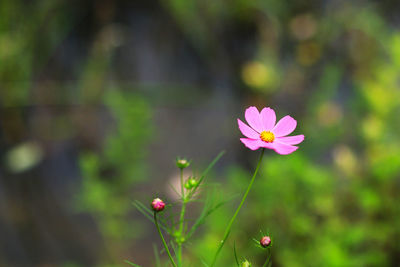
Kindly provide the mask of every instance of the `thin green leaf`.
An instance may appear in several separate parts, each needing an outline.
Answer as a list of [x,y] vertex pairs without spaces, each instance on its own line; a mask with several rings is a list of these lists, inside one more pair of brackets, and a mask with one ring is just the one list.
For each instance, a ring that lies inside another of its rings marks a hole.
[[265,262],[262,267],[266,267],[272,265],[271,261],[270,260],[272,254],[269,248],[268,247],[267,254],[267,258]]
[[174,252],[175,256],[177,256],[176,248],[174,243],[171,239],[170,243],[171,247]]
[[235,260],[236,262],[238,267],[240,266],[237,256],[236,248],[235,243],[234,241],[234,247],[233,245],[234,253]]
[[158,251],[156,244],[153,244],[153,250],[155,258],[156,267],[161,267],[161,264]]
[[196,191],[200,185],[203,181],[205,177],[212,168],[217,162],[225,153],[225,151],[221,151],[207,167],[203,172],[200,178],[198,183],[189,194],[188,197],[190,199]]
[[133,205],[134,205],[141,210],[146,214],[151,215],[149,216],[153,216],[153,211],[148,207],[139,201],[137,200],[136,199],[133,203]]
[[209,266],[204,259],[200,258],[202,259],[200,259],[202,263],[205,267],[209,267]]
[[192,226],[190,230],[187,235],[187,238],[190,238],[194,233],[197,229],[198,227],[204,223],[206,218],[213,213],[213,212],[226,203],[225,201],[219,203],[213,207],[209,209],[204,209],[202,213]]
[[[132,203],[136,208],[137,208],[139,212],[140,212],[147,218],[152,222],[154,223],[153,212],[142,203],[140,201],[136,200]],[[169,232],[168,228],[161,222],[159,222],[159,224],[160,228],[161,228],[167,232]]]
[[179,193],[173,185],[169,182],[168,183],[169,187],[177,194],[177,196],[181,198],[181,193]]
[[229,198],[214,205],[213,206],[214,199],[213,197],[209,195],[206,200],[202,211],[200,215],[192,226],[190,230],[187,235],[187,239],[188,239],[192,236],[199,226],[203,224],[208,216],[212,214],[213,212],[219,208],[224,205],[232,199],[235,197]]
[[124,261],[124,262],[132,266],[138,267],[142,267],[141,266],[131,262],[127,260]]

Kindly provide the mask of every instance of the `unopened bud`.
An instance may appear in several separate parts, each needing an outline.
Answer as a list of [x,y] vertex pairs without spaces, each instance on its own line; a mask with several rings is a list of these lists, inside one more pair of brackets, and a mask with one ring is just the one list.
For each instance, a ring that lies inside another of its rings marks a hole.
[[251,267],[251,263],[247,260],[246,260],[241,263],[241,267]]
[[184,185],[186,189],[191,189],[197,186],[198,182],[195,178],[191,177],[190,178],[186,180],[185,185]]
[[178,168],[182,169],[187,168],[190,164],[190,163],[187,159],[183,158],[177,158],[176,160],[176,164]]
[[157,198],[152,201],[151,206],[154,211],[158,212],[162,211],[165,208],[165,204],[161,199]]
[[271,238],[268,236],[263,236],[260,241],[260,245],[265,248],[269,246],[271,243]]

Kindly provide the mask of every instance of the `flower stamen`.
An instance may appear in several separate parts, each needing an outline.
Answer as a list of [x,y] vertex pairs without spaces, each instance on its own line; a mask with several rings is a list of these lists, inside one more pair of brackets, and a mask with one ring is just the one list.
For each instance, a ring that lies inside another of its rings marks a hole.
[[268,143],[272,143],[273,142],[275,138],[274,134],[270,131],[262,131],[260,135],[261,140]]

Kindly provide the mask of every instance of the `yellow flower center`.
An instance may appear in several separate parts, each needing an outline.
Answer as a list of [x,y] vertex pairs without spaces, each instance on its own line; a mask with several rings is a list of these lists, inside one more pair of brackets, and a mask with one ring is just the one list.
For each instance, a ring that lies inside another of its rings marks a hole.
[[265,141],[265,142],[269,143],[273,142],[275,138],[274,134],[270,131],[262,131],[260,135],[261,140]]

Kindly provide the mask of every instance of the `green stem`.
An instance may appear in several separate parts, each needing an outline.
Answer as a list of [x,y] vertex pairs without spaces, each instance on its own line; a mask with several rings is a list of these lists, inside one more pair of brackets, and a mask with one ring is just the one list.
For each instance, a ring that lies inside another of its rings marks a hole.
[[181,195],[183,201],[184,198],[184,190],[183,175],[183,170],[181,167],[180,171],[180,175],[181,189]]
[[239,205],[229,223],[225,231],[224,236],[218,248],[211,264],[211,267],[213,267],[215,264],[218,256],[228,237],[233,223],[235,220],[240,210],[244,203],[251,188],[253,184],[258,171],[264,154],[265,148],[263,148],[256,168],[252,178],[242,199]]
[[154,221],[159,234],[161,238],[165,249],[173,266],[176,267],[178,266],[175,263],[169,250],[165,240],[163,236],[159,226],[158,223],[157,217],[157,213],[155,210],[154,215]]
[[182,204],[182,207],[180,217],[180,222],[179,235],[179,239],[177,243],[178,243],[178,261],[181,266],[182,263],[182,244],[184,240],[183,241],[184,235],[183,230],[184,222],[184,218],[186,207],[186,202],[185,200]]
[[265,262],[262,267],[267,267],[271,257],[271,252],[268,250],[269,253],[267,258]]
[[182,241],[184,233],[183,234],[184,219],[186,207],[186,201],[184,189],[183,176],[183,170],[182,168],[180,172],[181,188],[182,206],[180,214],[179,224],[179,228],[177,244],[178,244],[178,262],[179,266],[182,266]]

